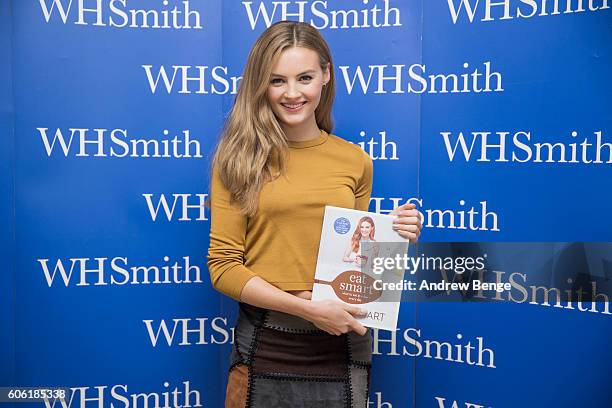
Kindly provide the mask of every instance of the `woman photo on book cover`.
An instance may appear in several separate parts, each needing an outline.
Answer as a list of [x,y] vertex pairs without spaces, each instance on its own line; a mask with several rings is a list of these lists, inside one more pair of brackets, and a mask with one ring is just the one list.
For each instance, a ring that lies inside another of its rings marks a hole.
[[361,266],[366,266],[372,259],[377,257],[379,253],[379,244],[370,244],[368,253],[364,253],[361,243],[364,242],[375,242],[375,224],[372,218],[368,216],[364,216],[359,220],[346,250],[343,256],[343,262],[351,262]]
[[[309,24],[295,21],[278,21],[262,32],[250,49],[235,98],[223,128],[211,162],[209,199],[210,213],[210,243],[207,263],[213,288],[239,303],[229,364],[225,407],[265,408],[283,406],[367,407],[372,349],[371,331],[359,323],[355,317],[365,316],[366,310],[334,300],[311,300],[312,291],[325,205],[368,211],[372,188],[373,161],[363,149],[333,133],[332,109],[336,83],[331,50],[319,31]],[[420,232],[421,224],[414,204],[405,204],[392,211],[396,216],[394,227],[398,234],[415,242]]]

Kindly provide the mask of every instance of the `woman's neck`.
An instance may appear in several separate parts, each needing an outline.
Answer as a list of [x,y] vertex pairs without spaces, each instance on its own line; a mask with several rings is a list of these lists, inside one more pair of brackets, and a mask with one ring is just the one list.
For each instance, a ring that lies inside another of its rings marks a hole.
[[290,127],[282,126],[285,133],[287,140],[297,142],[310,140],[318,138],[321,134],[321,130],[319,128],[316,123],[310,123],[306,124],[303,124],[296,127]]

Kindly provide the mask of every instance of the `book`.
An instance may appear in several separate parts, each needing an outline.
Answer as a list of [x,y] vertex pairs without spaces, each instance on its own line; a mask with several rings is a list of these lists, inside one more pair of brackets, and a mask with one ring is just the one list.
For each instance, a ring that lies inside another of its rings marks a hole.
[[333,299],[347,304],[354,305],[367,310],[368,314],[363,317],[354,316],[365,327],[396,331],[402,294],[401,290],[388,288],[401,287],[405,271],[395,261],[391,267],[389,260],[385,266],[384,260],[398,257],[404,257],[408,249],[409,241],[398,234],[392,227],[395,216],[332,206],[326,206],[324,216],[311,300]]

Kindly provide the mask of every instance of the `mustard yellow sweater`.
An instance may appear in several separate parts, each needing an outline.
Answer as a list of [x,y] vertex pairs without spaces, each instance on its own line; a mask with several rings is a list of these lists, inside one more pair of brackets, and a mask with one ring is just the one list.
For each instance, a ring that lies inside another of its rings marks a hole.
[[210,240],[207,263],[213,288],[239,302],[242,289],[250,278],[258,276],[282,290],[312,290],[325,205],[330,205],[367,211],[372,188],[373,168],[372,160],[360,147],[322,130],[320,136],[312,140],[297,142],[290,141],[286,174],[264,185],[260,194],[258,212],[251,218],[240,214],[236,203],[229,204],[229,193],[213,168],[210,190],[211,217]]

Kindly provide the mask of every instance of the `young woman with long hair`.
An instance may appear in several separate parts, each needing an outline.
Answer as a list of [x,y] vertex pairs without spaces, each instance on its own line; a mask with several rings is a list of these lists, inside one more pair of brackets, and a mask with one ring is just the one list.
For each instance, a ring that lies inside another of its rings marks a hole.
[[[335,86],[331,51],[319,32],[309,24],[282,20],[272,25],[261,34],[250,51],[237,94],[212,161],[210,188],[211,225],[208,264],[212,284],[215,289],[239,302],[239,314],[235,326],[225,406],[258,408],[308,406],[343,407],[366,407],[369,385],[372,341],[369,330],[355,319],[362,311],[357,307],[330,300],[310,301],[325,204],[367,211],[372,187],[373,166],[371,158],[360,148],[331,133],[333,126],[331,115]],[[400,235],[416,241],[420,230],[420,222],[411,204],[396,208],[396,229]]]
[[[363,216],[358,222],[352,235],[348,246],[343,255],[343,262],[351,262],[361,266],[365,265],[370,260],[364,256],[363,257],[361,242],[375,242],[375,225],[373,219],[368,216]],[[372,256],[374,259],[379,254],[379,248],[376,244],[371,246]]]

